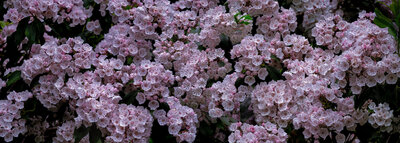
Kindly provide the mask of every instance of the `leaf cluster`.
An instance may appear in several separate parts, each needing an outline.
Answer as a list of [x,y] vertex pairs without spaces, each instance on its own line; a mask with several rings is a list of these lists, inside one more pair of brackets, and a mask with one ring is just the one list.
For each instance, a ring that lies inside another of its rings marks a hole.
[[[384,6],[383,8],[375,8],[374,13],[375,11],[376,16],[373,22],[378,26],[381,28],[388,28],[389,34],[390,34],[394,37],[397,42],[397,46],[398,54],[400,51],[400,47],[399,43],[400,37],[399,29],[400,23],[400,0],[393,0],[392,3],[393,4],[388,5],[383,2],[377,2]],[[390,8],[389,13],[387,9],[384,8]]]
[[251,24],[252,19],[253,20],[252,16],[251,16],[247,14],[246,15],[242,15],[242,14],[240,11],[238,12],[234,15],[234,19],[237,24],[244,24],[246,25]]

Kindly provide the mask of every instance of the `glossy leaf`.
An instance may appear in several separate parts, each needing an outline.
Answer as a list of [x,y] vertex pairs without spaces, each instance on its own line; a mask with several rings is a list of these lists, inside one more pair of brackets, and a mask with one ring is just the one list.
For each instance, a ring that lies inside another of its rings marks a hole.
[[378,26],[382,28],[389,27],[389,28],[393,28],[392,20],[391,20],[385,16],[384,16],[380,10],[376,8],[375,10],[376,16],[374,20],[374,23]]
[[250,20],[254,19],[249,15],[245,15],[240,18],[241,19]]
[[85,8],[89,8],[91,5],[95,4],[94,0],[83,0],[83,5]]
[[75,143],[79,143],[81,139],[87,135],[89,131],[89,129],[85,127],[82,125],[82,126],[74,130],[74,135]]
[[15,83],[19,80],[21,79],[21,71],[16,71],[12,73],[11,72],[8,76],[8,79],[6,83],[6,85],[7,87]]
[[89,132],[89,139],[90,143],[101,143],[103,142],[101,138],[102,136],[101,131],[98,129],[97,128],[95,125],[92,125]]
[[282,79],[282,77],[280,73],[276,68],[269,66],[267,66],[267,70],[269,74],[268,76],[269,76],[274,80],[276,81]]

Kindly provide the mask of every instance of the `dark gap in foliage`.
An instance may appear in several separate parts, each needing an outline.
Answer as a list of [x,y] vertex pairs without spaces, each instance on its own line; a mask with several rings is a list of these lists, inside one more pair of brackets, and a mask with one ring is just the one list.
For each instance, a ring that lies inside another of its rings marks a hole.
[[221,41],[220,42],[217,46],[216,48],[220,48],[225,51],[224,52],[225,54],[224,53],[225,58],[227,58],[230,63],[234,63],[234,61],[231,57],[230,51],[233,47],[233,45],[229,37],[225,35],[222,34],[220,37]]
[[284,7],[282,8],[289,9],[290,8],[291,0],[290,1],[288,0],[278,0],[279,6]]
[[176,2],[180,0],[169,0],[171,4]]
[[349,22],[353,22],[357,20],[358,19],[358,15],[360,11],[364,10],[367,12],[373,12],[375,7],[378,5],[376,3],[375,5],[375,0],[344,0],[346,1],[342,1],[338,6],[340,10],[341,8],[344,12],[343,18],[347,21]]
[[153,123],[152,132],[150,138],[151,139],[153,143],[176,143],[176,138],[173,136],[169,134],[168,130],[168,126],[164,125],[165,126],[160,126],[157,120],[155,119]]
[[3,7],[5,1],[7,0],[3,0],[1,1],[0,2],[0,21],[3,21],[4,20],[4,16],[3,18],[4,14],[8,11]]
[[257,34],[257,30],[258,26],[256,25],[257,17],[253,17],[253,20],[251,33],[254,37],[255,34]]

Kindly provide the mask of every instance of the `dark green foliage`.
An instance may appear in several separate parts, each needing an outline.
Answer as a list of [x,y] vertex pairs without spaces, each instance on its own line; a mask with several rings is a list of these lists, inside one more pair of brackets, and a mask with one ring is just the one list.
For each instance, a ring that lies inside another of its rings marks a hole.
[[281,6],[285,8],[285,9],[289,9],[290,7],[290,3],[291,5],[290,1],[292,0],[278,0],[279,6]]
[[248,118],[249,120],[253,115],[254,117],[254,113],[250,110],[249,111],[249,107],[251,103],[251,98],[246,98],[245,101],[240,104],[240,122],[246,123],[248,122]]
[[130,92],[127,94],[126,94],[122,92],[120,92],[120,97],[121,95],[122,99],[119,103],[122,103],[135,105],[139,105],[138,101],[136,99],[136,95],[137,95],[139,91],[137,90]]
[[[389,6],[382,2],[380,2],[380,7],[375,8],[374,13],[375,11],[376,16],[374,20],[374,23],[378,26],[382,28],[388,28],[389,34],[390,34],[394,37],[397,42],[397,49],[398,55],[400,52],[400,42],[399,44],[400,37],[399,33],[400,19],[400,0],[393,0],[391,5]],[[390,11],[387,10],[390,9]]]
[[[27,17],[23,19],[18,23],[17,30],[12,35],[7,38],[7,45],[5,49],[1,54],[0,52],[0,56],[5,56],[6,54],[10,61],[6,66],[0,69],[1,73],[3,73],[5,69],[6,68],[18,66],[22,64],[21,56],[24,59],[28,57],[32,44],[43,44],[44,42],[43,33],[44,35],[44,26],[42,22],[38,19],[36,18],[32,18],[34,20],[30,22],[31,18],[31,17]],[[22,45],[22,49],[26,53],[22,53],[18,48],[18,47],[24,39],[26,37],[28,38],[28,42]],[[1,63],[3,63],[6,59],[7,58],[2,58],[0,62]]]
[[95,4],[94,0],[83,0],[83,4],[84,2],[83,6],[87,9],[91,6],[95,5],[96,3]]
[[113,25],[111,15],[107,12],[105,16],[101,16],[101,14],[99,10],[100,6],[96,4],[95,4],[93,0],[85,0],[84,6],[85,5],[87,5],[87,9],[90,5],[91,6],[95,9],[93,9],[92,17],[91,17],[86,21],[92,21],[99,20],[100,25],[102,29],[100,35],[95,35],[94,33],[87,30],[85,25],[76,25],[75,27],[71,27],[70,28],[69,23],[62,23],[60,24],[54,23],[50,20],[45,21],[48,26],[52,29],[48,34],[55,37],[60,38],[68,38],[81,37],[83,40],[94,48],[95,48],[98,43],[102,40],[104,39],[104,34],[108,33],[108,31],[111,27]]
[[75,129],[74,131],[74,135],[75,143],[79,143],[83,137],[84,137],[89,134],[89,142],[92,143],[103,143],[104,139],[102,137],[101,131],[99,130],[95,124],[91,125],[93,126],[87,127],[83,126],[83,125],[80,127]]
[[127,65],[129,65],[133,63],[133,57],[131,56],[127,56],[127,57],[124,64]]
[[[231,119],[228,117],[222,117],[222,120],[218,119],[216,123],[213,123],[211,124],[204,121],[200,122],[200,128],[198,128],[198,130],[196,138],[194,142],[195,143],[227,143],[228,141],[228,137],[230,133],[230,132],[228,129],[230,123],[232,123]],[[222,142],[215,137],[217,130],[220,132],[224,133],[226,135]]]
[[283,79],[281,72],[280,72],[275,68],[271,66],[267,66],[267,70],[269,74],[268,76],[270,76],[273,80],[277,81],[278,80]]
[[364,103],[369,99],[375,102],[376,103],[383,103],[385,102],[389,104],[390,108],[394,110],[394,115],[396,115],[400,114],[400,104],[399,97],[400,95],[398,91],[399,89],[399,85],[378,84],[379,85],[370,88],[366,87],[365,87],[360,95],[356,95],[354,96],[355,104],[356,108],[361,108]]
[[302,132],[305,130],[301,128],[302,129],[296,130],[294,129],[293,125],[289,124],[287,128],[285,128],[285,132],[287,133],[289,137],[287,141],[287,143],[305,143],[306,141]]
[[89,128],[87,128],[82,125],[81,127],[75,129],[74,131],[74,135],[75,143],[79,143],[83,137],[85,137],[89,132]]
[[15,83],[19,80],[21,79],[21,71],[14,71],[16,72],[11,73],[6,76],[8,80],[6,83],[6,86],[9,86]]
[[100,130],[99,130],[95,124],[94,124],[90,127],[89,134],[89,139],[90,143],[103,143],[102,135]]
[[3,80],[7,80],[6,85],[6,87],[3,87],[0,91],[0,100],[5,99],[6,99],[6,95],[8,95],[8,93],[12,91],[19,92],[24,91],[28,89],[29,89],[29,85],[26,84],[21,78],[21,73],[20,71],[16,71],[11,73],[10,73],[3,77]]
[[331,102],[324,97],[325,96],[320,96],[319,99],[322,104],[323,108],[326,110],[330,109],[334,111],[336,111],[337,104],[332,102]]

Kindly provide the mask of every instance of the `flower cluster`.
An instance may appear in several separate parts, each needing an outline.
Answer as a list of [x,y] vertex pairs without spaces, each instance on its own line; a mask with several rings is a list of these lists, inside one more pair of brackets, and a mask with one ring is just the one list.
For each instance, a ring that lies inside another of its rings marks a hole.
[[381,130],[389,132],[392,130],[391,124],[393,117],[393,110],[390,110],[390,108],[388,104],[386,103],[382,104],[381,102],[377,107],[376,104],[373,102],[368,105],[368,109],[371,110],[372,110],[373,113],[368,117],[368,123],[370,123],[374,128],[381,127],[387,127]]
[[56,133],[57,135],[54,139],[53,137],[53,142],[60,142],[58,143],[67,142],[74,142],[74,132],[75,126],[76,126],[74,121],[68,121],[62,124],[62,125],[58,127]]
[[295,11],[292,9],[287,9],[281,8],[280,11],[277,10],[271,13],[272,14],[267,14],[262,16],[257,19],[256,24],[259,28],[257,28],[257,33],[264,35],[265,38],[266,36],[266,39],[276,39],[276,38],[280,40],[279,36],[284,37],[292,32],[294,32],[297,27],[297,20]]
[[292,3],[291,8],[293,8],[296,12],[297,13],[304,13],[302,26],[303,26],[307,29],[312,28],[314,24],[320,20],[322,20],[326,17],[328,17],[332,15],[333,14],[341,14],[344,12],[339,9],[338,8],[338,4],[344,0],[334,0],[330,1],[322,0],[292,0],[291,3]]
[[[210,31],[214,31],[214,30],[218,33],[217,35],[223,34],[227,36],[229,36],[230,40],[235,44],[240,42],[242,38],[246,36],[251,32],[252,28],[252,20],[248,21],[247,20],[248,24],[240,23],[239,19],[238,18],[242,17],[244,15],[241,15],[235,11],[231,11],[227,14],[225,8],[226,7],[220,6],[217,7],[212,9],[206,12],[205,16],[200,18],[200,23],[202,23],[203,24],[199,26],[203,29],[206,30],[210,29]],[[219,36],[212,36],[212,39],[214,39]],[[237,18],[236,20],[235,18],[236,16]],[[201,37],[205,37],[207,36],[203,36]],[[219,43],[214,43],[217,44]]]
[[172,135],[177,137],[177,141],[180,142],[186,141],[188,142],[192,142],[195,140],[197,129],[196,124],[198,124],[198,119],[196,114],[193,110],[193,109],[186,106],[182,106],[177,98],[173,97],[170,97],[166,99],[170,109],[166,114],[166,118],[165,115],[165,110],[164,112],[160,111],[161,112],[159,115],[158,120],[161,125],[168,125],[168,132]]
[[95,20],[97,21],[93,21],[87,22],[86,26],[87,30],[92,32],[97,35],[99,35],[102,30],[101,26],[99,22],[99,20]]
[[227,2],[229,7],[231,11],[242,11],[248,13],[253,16],[262,15],[269,15],[273,14],[279,10],[279,5],[277,1],[271,0],[228,0]]
[[261,125],[250,125],[246,123],[243,123],[239,122],[237,123],[232,123],[229,128],[230,131],[232,131],[231,135],[229,135],[228,140],[230,143],[234,143],[236,142],[240,143],[249,142],[265,142],[269,143],[276,142],[278,143],[285,142],[288,137],[287,133],[281,128],[277,127],[275,124],[268,122],[264,123]]
[[34,1],[28,0],[24,0],[18,1],[8,0],[3,3],[4,7],[8,9],[7,13],[3,16],[5,20],[9,20],[13,23],[18,23],[22,19],[26,17],[33,16],[43,20],[46,19],[50,19],[53,21],[58,23],[69,22],[71,27],[73,27],[77,25],[81,25],[85,24],[87,18],[91,17],[93,8],[91,7],[87,9],[83,5],[83,1],[73,0],[68,0],[64,1],[58,0],[32,0]]
[[117,109],[116,107],[116,112],[112,112],[110,117],[100,119],[97,123],[99,127],[103,127],[106,128],[110,135],[106,137],[106,142],[126,142],[130,141],[143,143],[148,142],[148,138],[150,137],[151,132],[151,128],[153,124],[153,118],[148,110],[140,106],[136,107],[132,105],[121,104]]
[[[217,118],[223,116],[225,110],[227,114],[228,113],[231,112],[235,113],[235,110],[237,113],[240,103],[244,101],[246,97],[246,94],[242,93],[237,93],[237,90],[235,86],[235,82],[239,76],[235,73],[231,75],[227,75],[223,81],[224,82],[217,82],[213,84],[211,88],[206,91],[209,95],[211,99],[208,99],[208,103],[209,115],[214,118]],[[231,116],[229,115],[225,115],[226,116]],[[230,115],[233,116],[235,115]]]
[[[89,142],[94,130],[106,142],[149,142],[155,122],[168,129],[168,133],[176,138],[177,142],[194,142],[198,134],[202,132],[200,124],[218,124],[214,137],[222,141],[237,142],[286,142],[291,136],[284,130],[301,131],[306,140],[323,140],[329,138],[338,142],[359,141],[354,133],[358,127],[368,124],[380,131],[389,132],[400,132],[400,118],[395,116],[397,112],[391,104],[379,101],[367,101],[361,108],[356,107],[357,98],[375,86],[395,86],[400,76],[400,58],[396,50],[396,40],[388,30],[372,24],[376,14],[361,11],[355,21],[346,21],[341,8],[342,0],[289,0],[285,2],[272,0],[141,0],[7,0],[2,3],[7,12],[3,15],[0,34],[0,54],[16,51],[23,55],[15,66],[5,69],[12,58],[1,57],[0,80],[0,92],[8,95],[0,98],[0,136],[6,143],[22,136],[35,136],[35,142],[43,142],[50,139],[54,142],[78,142],[74,136],[77,130],[90,130],[90,135],[79,136],[79,142]],[[56,33],[59,29],[58,25],[76,29],[82,28],[82,33],[73,32],[67,37]],[[33,40],[31,29],[35,24],[44,26],[43,35],[37,35],[44,40]],[[15,49],[5,49],[8,41],[13,41],[16,36],[21,41]],[[23,108],[31,103],[35,105],[34,109]],[[18,23],[25,18],[29,26]],[[40,110],[53,115],[36,114]],[[48,136],[48,132],[55,133]]]
[[94,62],[96,55],[92,48],[89,44],[83,43],[83,39],[79,38],[59,39],[49,36],[46,39],[46,43],[41,46],[36,45],[32,47],[31,52],[31,57],[25,61],[21,67],[21,76],[28,84],[38,75],[45,73],[52,73],[57,77],[64,78],[66,74],[73,77],[73,74],[79,72],[80,69],[89,69]]
[[12,141],[14,137],[18,137],[21,134],[27,133],[27,129],[25,125],[26,124],[26,120],[22,118],[21,117],[21,111],[24,107],[24,102],[26,101],[33,96],[31,92],[25,91],[21,92],[17,92],[13,91],[7,95],[7,100],[0,100],[0,137],[2,137],[6,142],[10,142]]

